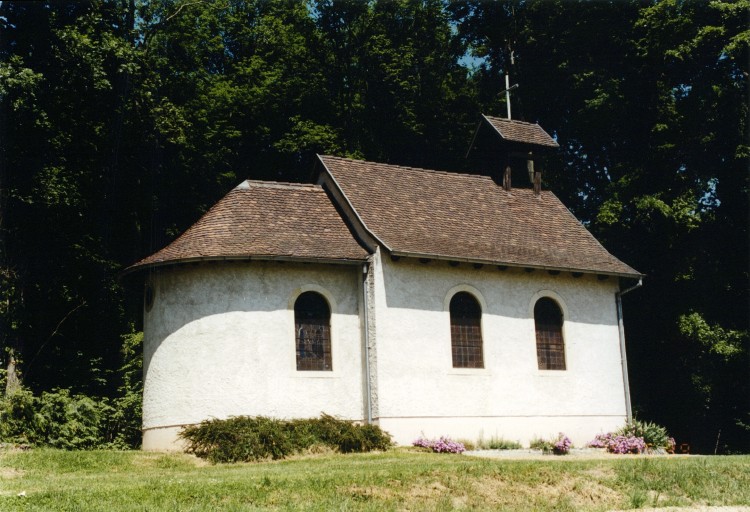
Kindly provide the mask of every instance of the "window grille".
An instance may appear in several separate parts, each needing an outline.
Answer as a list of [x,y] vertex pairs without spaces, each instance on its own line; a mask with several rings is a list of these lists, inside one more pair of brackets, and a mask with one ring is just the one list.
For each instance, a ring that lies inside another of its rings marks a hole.
[[452,298],[450,304],[451,335],[453,368],[483,368],[483,346],[481,328],[481,308],[476,298],[466,292],[458,292]]
[[566,370],[564,341],[562,334],[563,317],[561,309],[554,300],[545,297],[538,300],[534,309],[538,368],[544,370]]
[[330,309],[328,303],[322,295],[314,292],[305,292],[298,297],[294,305],[295,319],[296,345],[296,362],[298,371],[332,371],[331,343],[330,338]]

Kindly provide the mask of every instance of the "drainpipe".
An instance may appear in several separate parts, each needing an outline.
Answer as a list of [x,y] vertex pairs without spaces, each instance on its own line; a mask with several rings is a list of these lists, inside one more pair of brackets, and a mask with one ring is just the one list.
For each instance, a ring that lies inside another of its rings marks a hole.
[[372,424],[372,404],[371,391],[370,358],[369,312],[369,264],[365,263],[362,270],[364,275],[363,282],[363,299],[364,321],[364,344],[365,374],[366,412],[366,420],[367,424]]
[[617,310],[617,316],[619,332],[621,359],[621,364],[623,376],[624,390],[627,419],[629,423],[633,420],[627,363],[624,327],[623,323],[622,300],[622,296],[629,292],[642,286],[642,278],[641,276],[636,284],[624,290],[615,293]]

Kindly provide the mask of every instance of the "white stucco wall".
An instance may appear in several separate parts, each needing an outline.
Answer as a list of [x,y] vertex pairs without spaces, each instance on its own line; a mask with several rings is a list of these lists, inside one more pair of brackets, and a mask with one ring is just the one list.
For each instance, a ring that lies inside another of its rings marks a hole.
[[[172,267],[152,272],[146,280],[154,291],[153,307],[144,313],[144,360],[143,445],[145,449],[175,449],[176,435],[182,426],[210,418],[223,418],[239,415],[264,415],[282,418],[318,417],[322,412],[356,420],[363,419],[362,338],[360,324],[361,267],[355,266],[261,262],[256,261]],[[293,299],[307,290],[319,291],[327,298],[331,307],[332,372],[296,371]]]
[[[442,435],[471,439],[496,436],[528,443],[533,437],[547,437],[564,431],[579,445],[591,440],[596,433],[610,430],[625,423],[626,415],[615,298],[617,279],[601,281],[588,274],[577,279],[564,272],[556,276],[540,270],[528,274],[521,269],[498,270],[494,265],[475,270],[469,263],[450,268],[447,262],[435,261],[424,264],[412,259],[391,260],[376,257],[375,281],[377,368],[377,420],[399,443],[407,444],[420,435],[435,437]],[[453,292],[466,290],[477,296],[483,310],[484,369],[453,369],[448,304]],[[551,296],[561,305],[565,318],[563,330],[567,368],[563,371],[538,370],[533,313],[534,302],[541,296]]]
[[[362,268],[354,266],[267,262],[219,263],[165,268],[151,273],[146,279],[154,291],[153,307],[144,314],[144,449],[174,449],[180,427],[206,419],[242,415],[264,415],[282,418],[316,417],[323,412],[358,421],[366,417],[363,335],[365,305],[368,309],[372,417],[401,444],[408,444],[418,436],[476,439],[497,436],[527,444],[532,438],[566,432],[578,446],[625,423],[626,414],[615,300],[616,278],[601,281],[589,274],[576,279],[565,271],[555,276],[540,270],[528,274],[521,269],[473,268],[469,263],[453,267],[441,260],[423,264],[408,257],[395,262],[376,253],[369,271],[367,305],[363,302]],[[296,371],[293,300],[307,289],[321,292],[330,302],[333,372],[300,372]],[[482,305],[484,369],[453,369],[451,355],[449,300],[458,290],[473,293]],[[554,298],[563,309],[566,371],[542,371],[537,366],[533,306],[542,295]]]

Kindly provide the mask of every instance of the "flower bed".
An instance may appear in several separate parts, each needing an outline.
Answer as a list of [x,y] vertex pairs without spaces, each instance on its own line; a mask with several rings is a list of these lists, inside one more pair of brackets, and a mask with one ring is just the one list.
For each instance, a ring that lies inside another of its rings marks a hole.
[[605,434],[598,434],[595,439],[588,444],[589,447],[596,448],[606,448],[608,452],[618,454],[626,454],[631,453],[638,454],[643,453],[646,449],[646,444],[643,438],[634,436],[628,436],[618,435],[611,433]]
[[426,448],[430,449],[434,452],[439,453],[454,453],[459,454],[465,452],[465,447],[462,443],[454,441],[446,437],[442,436],[436,440],[431,440],[420,437],[412,443],[414,446]]
[[632,420],[616,431],[604,434],[598,434],[587,446],[594,448],[606,448],[608,452],[618,454],[638,454],[646,452],[653,453],[674,453],[675,442],[673,438],[669,436],[665,428],[653,423]]

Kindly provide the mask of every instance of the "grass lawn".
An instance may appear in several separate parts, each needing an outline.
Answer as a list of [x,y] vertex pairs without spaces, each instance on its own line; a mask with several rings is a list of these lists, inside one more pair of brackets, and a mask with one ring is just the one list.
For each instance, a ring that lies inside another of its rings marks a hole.
[[550,456],[550,460],[495,460],[456,455],[421,453],[401,448],[384,453],[343,455],[331,454],[296,458],[284,461],[249,464],[210,465],[189,455],[110,451],[77,452],[37,449],[25,452],[0,450],[0,510],[5,511],[160,511],[197,511],[275,509],[312,510],[453,510],[463,508],[477,510],[605,510],[655,506],[724,505],[750,505],[750,456],[669,458],[637,458],[590,460],[573,460]]

